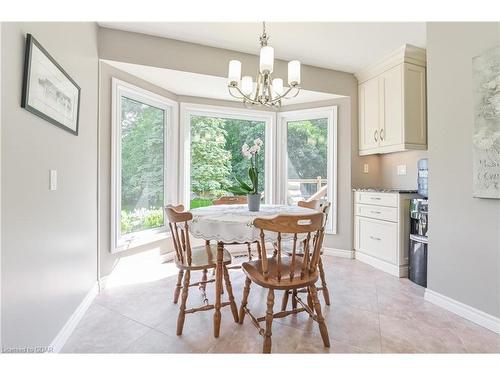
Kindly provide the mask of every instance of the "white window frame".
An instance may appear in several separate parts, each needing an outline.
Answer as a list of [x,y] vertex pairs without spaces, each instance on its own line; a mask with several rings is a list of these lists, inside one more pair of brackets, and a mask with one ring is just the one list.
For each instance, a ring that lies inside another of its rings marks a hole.
[[249,110],[244,109],[209,105],[204,105],[188,103],[180,103],[180,133],[181,137],[180,148],[180,158],[179,163],[182,167],[179,172],[179,197],[187,209],[190,205],[191,176],[191,128],[190,119],[192,115],[200,116],[228,118],[240,120],[259,121],[265,122],[265,133],[266,139],[264,140],[265,156],[265,203],[271,204],[275,202],[275,192],[273,190],[277,182],[274,177],[275,165],[275,128],[275,123],[276,117],[274,112],[267,111]]
[[288,172],[287,165],[287,123],[289,122],[322,118],[328,118],[328,152],[327,159],[328,197],[332,204],[326,229],[326,233],[331,234],[337,234],[337,166],[338,154],[337,141],[338,137],[337,124],[338,120],[337,111],[337,106],[330,106],[300,110],[279,112],[277,115],[277,137],[278,141],[276,145],[277,159],[277,179],[280,183],[277,192],[277,202],[286,205]]
[[120,234],[121,194],[121,100],[123,96],[163,110],[165,114],[164,119],[164,202],[175,201],[178,194],[177,190],[178,168],[178,123],[178,103],[172,100],[118,79],[112,77],[111,151],[111,253],[118,253],[159,239],[168,237],[170,233],[167,229],[166,222],[163,227],[132,233],[122,236]]

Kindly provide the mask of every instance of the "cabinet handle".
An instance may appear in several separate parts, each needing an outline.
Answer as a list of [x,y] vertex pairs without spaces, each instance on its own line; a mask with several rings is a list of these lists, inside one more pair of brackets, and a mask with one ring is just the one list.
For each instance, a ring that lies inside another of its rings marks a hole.
[[376,214],[381,214],[381,212],[379,211],[371,211],[371,213]]
[[377,143],[378,141],[378,130],[375,130],[374,135],[374,139]]
[[381,241],[381,239],[377,237],[371,236],[369,237],[373,240]]
[[379,197],[370,197],[371,200],[381,200],[381,198]]
[[380,132],[380,140],[384,140],[384,135],[383,137],[384,131],[384,129],[381,129]]

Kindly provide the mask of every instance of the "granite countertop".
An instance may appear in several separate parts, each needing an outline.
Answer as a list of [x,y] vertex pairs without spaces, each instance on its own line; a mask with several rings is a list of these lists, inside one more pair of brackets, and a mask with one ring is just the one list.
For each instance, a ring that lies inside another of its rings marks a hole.
[[360,192],[367,192],[388,193],[409,194],[418,193],[418,191],[417,190],[399,189],[394,189],[374,188],[354,188],[353,191]]

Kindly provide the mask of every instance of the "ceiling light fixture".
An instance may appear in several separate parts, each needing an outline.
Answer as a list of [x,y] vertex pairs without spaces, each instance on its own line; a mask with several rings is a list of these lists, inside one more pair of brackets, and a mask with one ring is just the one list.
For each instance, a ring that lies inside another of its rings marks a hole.
[[263,32],[259,39],[261,44],[259,70],[254,91],[254,83],[251,76],[243,76],[241,79],[241,63],[238,59],[229,61],[228,84],[228,89],[231,96],[240,100],[247,105],[264,105],[270,107],[280,107],[282,99],[289,99],[297,96],[300,90],[301,72],[301,63],[297,60],[290,61],[288,64],[288,81],[289,87],[285,90],[282,78],[276,78],[273,79],[271,75],[274,67],[274,51],[273,47],[267,45],[269,37],[266,33],[266,29],[265,22],[263,22]]

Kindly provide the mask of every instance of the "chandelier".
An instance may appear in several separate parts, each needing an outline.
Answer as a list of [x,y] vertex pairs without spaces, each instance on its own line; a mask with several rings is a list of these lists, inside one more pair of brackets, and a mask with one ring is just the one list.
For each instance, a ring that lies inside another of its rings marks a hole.
[[300,90],[300,73],[301,63],[297,60],[290,61],[288,64],[288,83],[289,87],[285,90],[282,78],[272,78],[274,63],[274,48],[268,45],[269,36],[266,33],[266,29],[265,22],[263,22],[263,31],[260,37],[260,57],[259,70],[256,81],[255,90],[252,76],[243,76],[241,79],[241,62],[237,60],[232,60],[229,62],[228,83],[228,89],[231,96],[240,100],[247,105],[264,105],[270,107],[280,107],[282,99],[289,99],[297,96]]

